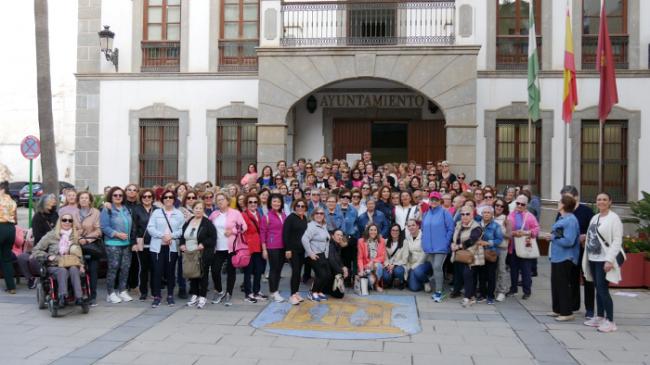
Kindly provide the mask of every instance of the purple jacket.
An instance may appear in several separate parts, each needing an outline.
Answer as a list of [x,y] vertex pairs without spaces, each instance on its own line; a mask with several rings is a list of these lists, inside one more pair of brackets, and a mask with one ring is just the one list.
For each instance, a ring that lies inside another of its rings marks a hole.
[[281,216],[274,212],[270,212],[261,218],[260,231],[261,231],[260,238],[262,245],[266,245],[266,249],[284,249],[283,236],[283,224],[286,219],[286,215],[282,212]]

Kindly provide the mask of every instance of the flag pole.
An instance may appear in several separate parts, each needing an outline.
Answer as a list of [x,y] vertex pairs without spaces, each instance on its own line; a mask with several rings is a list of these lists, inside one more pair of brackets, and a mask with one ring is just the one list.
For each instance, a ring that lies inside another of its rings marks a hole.
[[533,128],[533,120],[529,115],[528,118],[528,185],[531,185],[531,181],[532,175],[530,168],[530,159],[531,151],[532,147],[531,138],[532,133],[531,132]]
[[564,144],[563,165],[563,186],[567,186],[567,164],[568,142],[568,123],[564,123]]
[[599,123],[599,143],[598,154],[599,158],[598,167],[598,193],[603,192],[603,135],[604,130],[603,126],[604,124],[604,120],[600,118]]

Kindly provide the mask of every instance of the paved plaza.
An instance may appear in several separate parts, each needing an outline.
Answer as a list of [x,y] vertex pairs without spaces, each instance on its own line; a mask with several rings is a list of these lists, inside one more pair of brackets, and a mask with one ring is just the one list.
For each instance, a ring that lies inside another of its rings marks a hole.
[[[37,310],[34,292],[26,289],[23,281],[16,296],[0,295],[0,351],[3,364],[192,364],[249,365],[285,364],[297,361],[310,364],[384,364],[388,365],[477,364],[650,364],[650,292],[642,290],[627,290],[639,295],[634,298],[614,295],[616,319],[619,329],[617,333],[603,334],[582,325],[582,319],[569,323],[558,323],[545,315],[550,309],[550,266],[545,259],[540,259],[540,276],[534,279],[533,295],[528,301],[512,298],[493,306],[479,304],[467,309],[462,308],[457,300],[448,299],[442,303],[435,303],[424,293],[415,294],[422,332],[413,335],[380,340],[327,340],[277,335],[252,327],[251,323],[267,303],[249,304],[242,302],[243,295],[236,293],[233,307],[209,305],[203,310],[183,307],[181,299],[173,309],[165,306],[153,309],[146,303],[136,301],[125,304],[110,305],[102,301],[85,316],[79,310],[60,318],[50,318],[48,310]],[[286,294],[289,272],[285,266],[282,291]],[[407,291],[388,290],[388,294],[413,295]]]

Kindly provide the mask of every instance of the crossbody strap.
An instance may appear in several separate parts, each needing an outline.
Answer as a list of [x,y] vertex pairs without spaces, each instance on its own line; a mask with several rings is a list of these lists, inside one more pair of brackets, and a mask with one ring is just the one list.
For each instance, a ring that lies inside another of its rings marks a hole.
[[596,225],[596,232],[598,236],[603,242],[606,247],[609,248],[610,246],[606,239],[603,237],[598,228],[599,226],[600,214],[598,214]]

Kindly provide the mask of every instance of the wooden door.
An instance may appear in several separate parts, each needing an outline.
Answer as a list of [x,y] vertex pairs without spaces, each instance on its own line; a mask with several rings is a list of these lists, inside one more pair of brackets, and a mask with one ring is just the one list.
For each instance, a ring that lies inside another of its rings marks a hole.
[[347,153],[362,153],[364,149],[370,149],[371,145],[371,121],[363,119],[335,119],[334,121],[332,146],[333,158],[341,159],[345,159]]
[[408,159],[413,160],[423,164],[427,161],[445,160],[446,156],[446,133],[444,120],[415,120],[408,123]]

